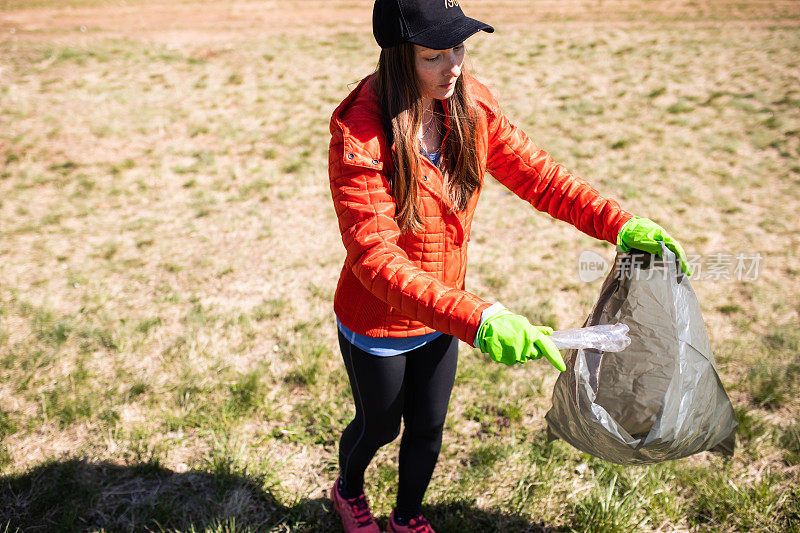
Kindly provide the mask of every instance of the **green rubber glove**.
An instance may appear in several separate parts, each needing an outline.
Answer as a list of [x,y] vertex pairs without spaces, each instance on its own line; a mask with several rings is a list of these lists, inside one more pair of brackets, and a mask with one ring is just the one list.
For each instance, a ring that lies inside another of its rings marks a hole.
[[686,261],[686,255],[680,244],[674,239],[660,226],[650,219],[634,216],[621,229],[617,237],[617,243],[622,251],[627,252],[633,249],[641,250],[661,257],[661,247],[659,241],[663,241],[668,249],[677,255],[684,273],[691,276],[691,271]]
[[555,367],[561,371],[566,370],[566,366],[560,353],[553,342],[547,337],[552,333],[553,329],[545,326],[534,326],[523,316],[514,314],[507,310],[503,310],[486,319],[481,325],[478,335],[478,346],[481,351],[488,354],[493,360],[508,365],[525,362],[531,359],[537,359],[543,356]]

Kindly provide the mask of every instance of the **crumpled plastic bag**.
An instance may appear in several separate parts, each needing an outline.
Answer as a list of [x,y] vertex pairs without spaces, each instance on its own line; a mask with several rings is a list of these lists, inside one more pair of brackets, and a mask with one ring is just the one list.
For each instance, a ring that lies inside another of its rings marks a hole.
[[569,351],[565,359],[568,369],[560,374],[554,387],[551,407],[546,416],[549,439],[560,438],[582,451],[611,462],[621,464],[649,464],[682,457],[708,450],[732,456],[735,445],[736,415],[719,377],[698,302],[688,277],[684,276],[674,254],[662,244],[662,258],[637,250],[617,254],[613,268],[605,280],[596,304],[584,326],[623,323],[629,327],[630,346],[619,352],[604,352],[589,348]]
[[620,352],[629,346],[631,341],[627,334],[629,330],[627,325],[620,323],[615,324],[604,324],[571,329],[557,330],[552,332],[549,337],[558,349],[584,349],[591,348],[597,350],[609,352]]

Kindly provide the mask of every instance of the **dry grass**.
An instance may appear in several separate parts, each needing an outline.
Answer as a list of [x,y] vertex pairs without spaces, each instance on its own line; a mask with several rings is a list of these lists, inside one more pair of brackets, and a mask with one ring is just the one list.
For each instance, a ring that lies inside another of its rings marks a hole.
[[[343,254],[326,182],[328,117],[349,86],[373,68],[377,53],[369,31],[369,8],[346,2],[146,2],[81,1],[55,9],[49,1],[29,10],[7,0],[0,15],[0,312],[0,524],[27,529],[336,530],[324,493],[335,475],[337,436],[352,414],[346,377],[340,364],[331,301]],[[797,351],[800,182],[800,39],[797,2],[497,2],[466,7],[469,13],[495,24],[498,33],[469,40],[472,69],[495,91],[508,115],[560,161],[633,212],[657,220],[693,253],[761,253],[763,260],[757,281],[695,281],[723,379],[741,417],[740,449],[730,462],[706,454],[651,468],[620,468],[589,458],[561,443],[545,443],[543,422],[555,376],[543,363],[507,370],[464,346],[441,458],[425,509],[440,531],[483,530],[795,530],[800,528]],[[611,259],[613,249],[533,211],[489,178],[474,222],[467,285],[473,292],[561,328],[581,323],[600,286],[579,282],[575,263],[580,250],[592,249]],[[370,496],[384,517],[393,504],[396,447],[382,450],[368,474]]]

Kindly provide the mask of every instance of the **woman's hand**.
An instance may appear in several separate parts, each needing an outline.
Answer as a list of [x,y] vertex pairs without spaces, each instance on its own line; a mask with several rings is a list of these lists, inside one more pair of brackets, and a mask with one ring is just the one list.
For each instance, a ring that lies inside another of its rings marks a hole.
[[549,337],[553,330],[545,326],[534,326],[523,316],[514,314],[504,309],[486,318],[481,324],[477,337],[478,348],[484,353],[486,353],[495,361],[508,365],[525,362],[529,360],[544,357],[555,367],[561,371],[566,369],[563,359],[558,349]]
[[632,249],[642,250],[660,257],[661,253],[660,241],[663,241],[667,248],[678,256],[683,272],[691,276],[691,271],[686,261],[686,255],[680,244],[674,239],[660,226],[651,220],[634,216],[621,229],[617,237],[617,243],[621,250],[626,252]]

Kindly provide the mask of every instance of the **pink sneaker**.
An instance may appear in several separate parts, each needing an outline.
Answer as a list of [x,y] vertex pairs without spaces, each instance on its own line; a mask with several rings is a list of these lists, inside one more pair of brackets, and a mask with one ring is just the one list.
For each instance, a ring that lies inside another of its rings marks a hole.
[[370,511],[368,500],[364,494],[352,499],[345,499],[340,495],[338,490],[339,478],[337,478],[331,490],[331,497],[336,511],[341,517],[345,533],[382,533],[381,529],[377,525]]
[[408,525],[402,526],[395,523],[394,518],[394,511],[392,511],[389,521],[387,533],[435,533],[430,524],[421,514],[411,519],[410,520]]

